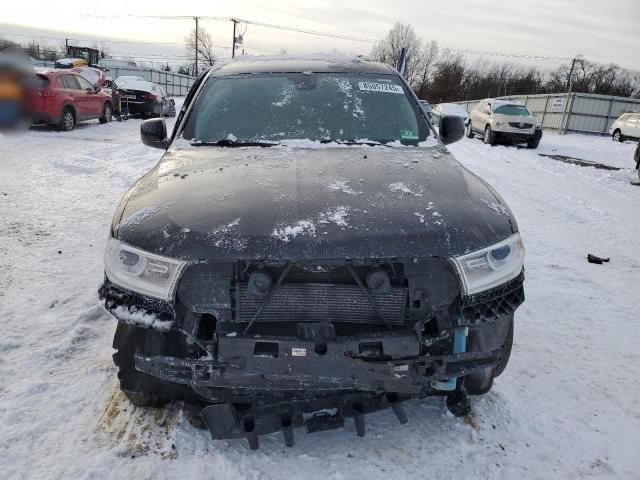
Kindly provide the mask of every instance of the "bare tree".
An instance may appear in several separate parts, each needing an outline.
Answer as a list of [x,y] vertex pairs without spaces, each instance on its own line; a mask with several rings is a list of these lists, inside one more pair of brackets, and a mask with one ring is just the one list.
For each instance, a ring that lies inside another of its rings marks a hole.
[[433,40],[423,46],[422,54],[420,58],[421,62],[417,69],[420,73],[419,79],[416,83],[415,88],[416,93],[422,98],[426,97],[432,73],[439,54],[439,50],[437,42]]
[[[185,43],[187,52],[191,57],[197,55],[198,61],[211,66],[215,65],[216,58],[214,52],[214,47],[211,35],[203,27],[198,27],[197,42],[196,41],[196,32],[195,28],[191,30],[190,34],[185,38]],[[197,44],[197,53],[196,50],[196,42]]]
[[0,38],[0,51],[10,48],[15,48],[20,46],[15,42],[2,38]]
[[107,42],[103,41],[98,41],[100,42],[95,42],[94,48],[100,51],[100,58],[105,58],[110,57],[112,52],[111,47]]
[[[470,65],[467,56],[448,50],[440,51],[435,41],[423,42],[415,33],[410,25],[396,23],[384,39],[375,44],[371,52],[371,59],[396,67],[403,46],[407,49],[405,78],[420,98],[436,102],[445,102],[478,99],[493,96],[523,95],[542,93],[558,93],[566,91],[570,68],[567,63],[552,71],[541,70],[533,66],[524,66],[506,62],[491,62],[482,57]],[[572,91],[608,95],[640,97],[640,72],[626,70],[614,64],[605,65],[589,61],[583,58],[576,58],[573,71],[575,78],[572,85]]]
[[189,75],[191,74],[191,70],[189,65],[182,65],[178,67],[177,73],[180,74],[185,75]]
[[435,70],[428,98],[431,101],[437,103],[463,99],[455,97],[462,97],[464,90],[464,83],[466,72],[466,68],[464,58],[460,55],[456,55],[445,49],[441,58],[435,65]]
[[416,34],[411,25],[405,25],[397,22],[384,39],[375,44],[371,52],[371,59],[395,67],[399,59],[402,48],[406,48],[406,65],[404,77],[411,86],[415,89],[423,78],[421,67],[424,63],[423,56],[422,40]]

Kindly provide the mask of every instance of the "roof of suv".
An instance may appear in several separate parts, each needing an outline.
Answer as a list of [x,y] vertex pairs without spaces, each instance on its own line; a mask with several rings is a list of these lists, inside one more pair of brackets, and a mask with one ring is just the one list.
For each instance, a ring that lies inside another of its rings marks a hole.
[[491,103],[491,104],[495,106],[508,105],[512,105],[525,106],[524,104],[518,101],[511,100],[495,99],[486,99],[486,101]]
[[244,55],[212,72],[214,76],[221,76],[238,74],[261,73],[285,73],[308,72],[343,73],[386,74],[384,75],[394,74],[395,70],[385,64],[367,61],[359,57],[347,58],[323,55],[309,56],[294,56],[290,55],[274,56],[250,56]]

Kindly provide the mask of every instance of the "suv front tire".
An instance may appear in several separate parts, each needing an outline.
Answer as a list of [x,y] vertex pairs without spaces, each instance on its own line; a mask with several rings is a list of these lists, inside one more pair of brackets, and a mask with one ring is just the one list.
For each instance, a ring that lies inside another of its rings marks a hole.
[[104,124],[110,122],[111,122],[113,113],[111,104],[108,102],[106,102],[103,108],[102,116],[99,119],[100,124]]
[[472,128],[471,121],[468,122],[466,129],[466,134],[467,138],[474,138],[474,134]]
[[488,125],[487,124],[484,131],[484,135],[483,139],[484,143],[493,146],[495,143],[495,135],[490,126]]

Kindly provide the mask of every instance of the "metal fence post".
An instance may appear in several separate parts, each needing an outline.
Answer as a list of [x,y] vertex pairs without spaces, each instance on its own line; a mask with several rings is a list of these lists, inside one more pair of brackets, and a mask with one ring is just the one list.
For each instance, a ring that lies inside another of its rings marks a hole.
[[610,103],[607,116],[604,123],[603,134],[603,135],[607,135],[607,130],[611,116],[613,104],[614,102],[614,97],[610,97]]
[[569,106],[565,127],[564,130],[564,134],[566,134],[567,133],[571,117],[574,104],[574,100],[576,96],[575,92],[574,94],[570,94],[568,99],[566,100],[571,102]]
[[545,104],[542,116],[541,123],[543,129],[544,127],[544,123],[548,107],[548,106],[550,95],[547,95],[546,97]]

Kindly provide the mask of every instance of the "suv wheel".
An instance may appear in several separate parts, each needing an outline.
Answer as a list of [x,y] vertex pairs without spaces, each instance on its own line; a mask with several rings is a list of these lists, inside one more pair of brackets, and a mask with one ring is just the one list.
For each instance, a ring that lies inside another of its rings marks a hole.
[[505,341],[502,347],[502,352],[501,357],[498,364],[495,369],[495,378],[501,375],[505,369],[509,360],[512,349],[513,341],[513,334],[514,326],[513,322],[511,322]]
[[63,110],[58,127],[62,131],[71,131],[75,126],[75,116],[72,108],[66,106]]
[[492,145],[496,144],[495,143],[495,135],[492,131],[489,125],[488,124],[485,128],[483,140],[485,144]]
[[473,138],[474,136],[473,130],[472,129],[471,122],[470,120],[466,127],[466,134],[467,138]]
[[107,103],[106,102],[103,108],[102,116],[98,119],[101,124],[103,124],[110,122],[111,122],[112,118],[112,109],[111,104]]
[[118,369],[118,376],[120,383],[120,388],[134,405],[144,407],[159,407],[173,400],[181,400],[185,394],[181,385],[165,382],[136,370],[134,364],[134,353],[140,353],[151,356],[164,354],[167,334],[160,332],[126,324],[119,322],[116,331],[113,342],[113,348],[117,350],[113,355],[113,360]]
[[539,146],[540,140],[540,138],[534,139],[536,138],[527,141],[527,148],[531,149],[535,149]]
[[168,106],[167,110],[164,116],[169,117],[175,117],[176,115],[176,111],[175,106],[174,104],[170,102]]
[[617,129],[613,132],[612,139],[612,140],[618,142],[622,142],[623,140],[623,138],[620,130],[618,129]]

